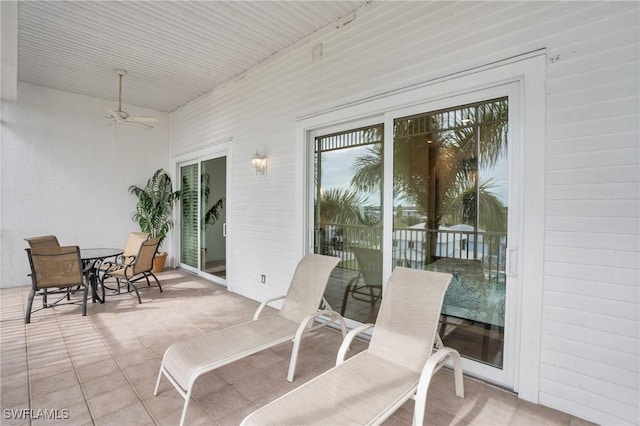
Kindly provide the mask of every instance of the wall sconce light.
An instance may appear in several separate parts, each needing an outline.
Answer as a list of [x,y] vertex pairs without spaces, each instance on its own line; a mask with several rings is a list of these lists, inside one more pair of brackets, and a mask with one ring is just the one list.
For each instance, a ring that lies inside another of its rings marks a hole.
[[260,176],[264,176],[266,173],[267,165],[267,161],[266,156],[262,155],[257,150],[251,160],[252,166],[256,171],[256,175]]

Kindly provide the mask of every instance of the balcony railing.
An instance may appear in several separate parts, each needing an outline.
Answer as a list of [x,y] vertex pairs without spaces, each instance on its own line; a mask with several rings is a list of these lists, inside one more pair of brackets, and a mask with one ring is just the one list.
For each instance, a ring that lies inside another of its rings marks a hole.
[[[507,234],[503,233],[470,230],[432,229],[399,228],[393,231],[393,261],[395,266],[405,266],[423,270],[427,265],[441,259],[459,259],[480,261],[485,280],[504,280],[505,274]],[[382,228],[360,225],[324,224],[315,231],[315,252],[341,258],[341,268],[359,269],[349,247],[382,248]]]

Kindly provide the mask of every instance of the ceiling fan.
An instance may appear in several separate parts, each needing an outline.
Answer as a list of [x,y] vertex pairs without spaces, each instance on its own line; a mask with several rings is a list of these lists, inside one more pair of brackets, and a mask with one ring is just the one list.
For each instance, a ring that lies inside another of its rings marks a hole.
[[150,128],[154,127],[146,123],[160,121],[155,117],[135,117],[131,116],[126,112],[122,110],[122,79],[125,74],[126,76],[126,71],[121,69],[116,69],[115,72],[119,79],[118,110],[114,110],[107,108],[103,108],[110,114],[106,118],[116,125],[120,123],[134,123]]

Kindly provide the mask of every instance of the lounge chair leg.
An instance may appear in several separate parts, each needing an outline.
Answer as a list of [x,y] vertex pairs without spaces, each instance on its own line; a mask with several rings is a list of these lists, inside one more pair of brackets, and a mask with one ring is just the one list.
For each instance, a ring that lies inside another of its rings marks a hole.
[[461,360],[461,358],[457,352],[453,354],[452,353],[451,358],[453,362],[454,368],[455,392],[457,397],[464,398],[464,389],[463,374],[463,370]]
[[156,385],[154,391],[154,396],[157,396],[158,394],[160,384],[163,373],[163,368],[161,365],[157,380]]
[[187,411],[189,404],[191,396],[191,389],[190,387],[185,398],[185,402],[182,413],[180,422],[180,426],[184,426],[186,418]]
[[295,339],[294,339],[292,352],[290,360],[289,371],[288,369],[287,379],[289,382],[293,382],[295,374],[296,367],[299,350],[301,338],[301,336],[296,335]]
[[292,383],[294,379],[298,355],[303,334],[306,330],[310,322],[314,320],[314,316],[308,316],[301,322],[297,330],[293,341],[293,345],[289,368],[287,376],[287,380]]

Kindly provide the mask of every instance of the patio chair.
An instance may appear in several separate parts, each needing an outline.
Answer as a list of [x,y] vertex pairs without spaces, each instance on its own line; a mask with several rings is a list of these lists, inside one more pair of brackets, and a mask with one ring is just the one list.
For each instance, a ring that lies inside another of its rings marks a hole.
[[375,319],[375,309],[376,305],[382,296],[382,251],[378,249],[355,247],[349,248],[353,253],[358,264],[359,272],[357,276],[351,279],[346,287],[344,292],[340,314],[344,316],[348,301],[350,297],[355,300],[368,302],[370,307],[369,312],[370,321]]
[[149,239],[150,233],[138,232],[130,232],[125,243],[122,254],[116,257],[114,261],[104,261],[98,268],[102,275],[100,279],[102,291],[102,298],[104,301],[105,295],[105,289],[107,289],[120,292],[120,285],[115,289],[110,288],[104,284],[105,279],[112,277],[110,273],[119,269],[121,269],[123,264],[129,264],[133,262],[138,254],[138,253],[143,242]]
[[[28,243],[30,248],[37,247],[59,247],[60,245],[58,240],[55,235],[43,235],[45,236],[40,236],[25,238]],[[43,298],[44,303],[48,302],[47,301],[47,297],[48,289],[44,288],[41,291]],[[70,300],[70,294],[68,294],[66,299]],[[71,289],[67,289],[68,292]],[[31,274],[28,275],[30,278]]]
[[115,260],[119,263],[131,263],[136,257],[138,253],[143,242],[149,239],[151,233],[139,232],[130,232],[125,243],[122,254]]
[[[82,304],[82,315],[86,317],[88,286],[84,279],[85,273],[80,255],[80,249],[76,246],[57,246],[49,247],[37,246],[26,249],[31,271],[32,287],[28,297],[25,319],[26,324],[30,323],[32,312],[62,304]],[[62,303],[65,299],[70,300],[70,289],[83,287],[82,301],[70,301]],[[43,307],[32,311],[33,301],[36,294],[42,296]],[[59,299],[53,302],[48,302],[48,295],[63,295]]]
[[368,349],[344,361],[345,354],[355,336],[374,326],[367,324],[351,331],[339,349],[336,366],[299,387],[257,410],[244,419],[243,425],[276,425],[346,424],[361,425],[380,424],[411,397],[416,400],[412,425],[422,425],[428,388],[432,375],[449,359],[453,360],[456,396],[464,397],[462,368],[459,353],[453,349],[443,347],[437,333],[438,322],[445,292],[451,280],[451,275],[441,273],[397,267],[394,271],[385,290],[377,320]]
[[[340,259],[316,254],[307,254],[298,264],[286,295],[265,301],[258,308],[251,321],[196,337],[170,346],[164,354],[154,393],[157,396],[162,375],[165,375],[171,383],[185,400],[180,425],[184,424],[195,381],[204,374],[253,354],[293,339],[293,346],[287,379],[293,381],[302,335],[307,331],[338,321],[345,336],[346,328],[344,320],[323,301],[323,296],[330,274]],[[279,313],[260,318],[260,314],[268,303],[285,298]],[[314,321],[321,317],[331,320],[314,325]],[[321,303],[325,305],[325,309],[319,310]]]
[[31,248],[38,247],[59,247],[60,245],[56,236],[52,235],[46,235],[40,236],[35,237],[25,238]]
[[[152,277],[156,282],[161,294],[163,291],[160,282],[152,271],[154,258],[162,238],[152,238],[142,242],[134,260],[129,263],[115,263],[110,266],[114,267],[105,276],[116,278],[116,283],[119,289],[122,281],[126,284],[128,293],[135,292],[139,303],[141,303],[141,299],[138,288],[135,283],[142,280],[146,280],[147,286],[151,286],[149,277]],[[104,274],[101,283],[103,298],[105,294]]]

